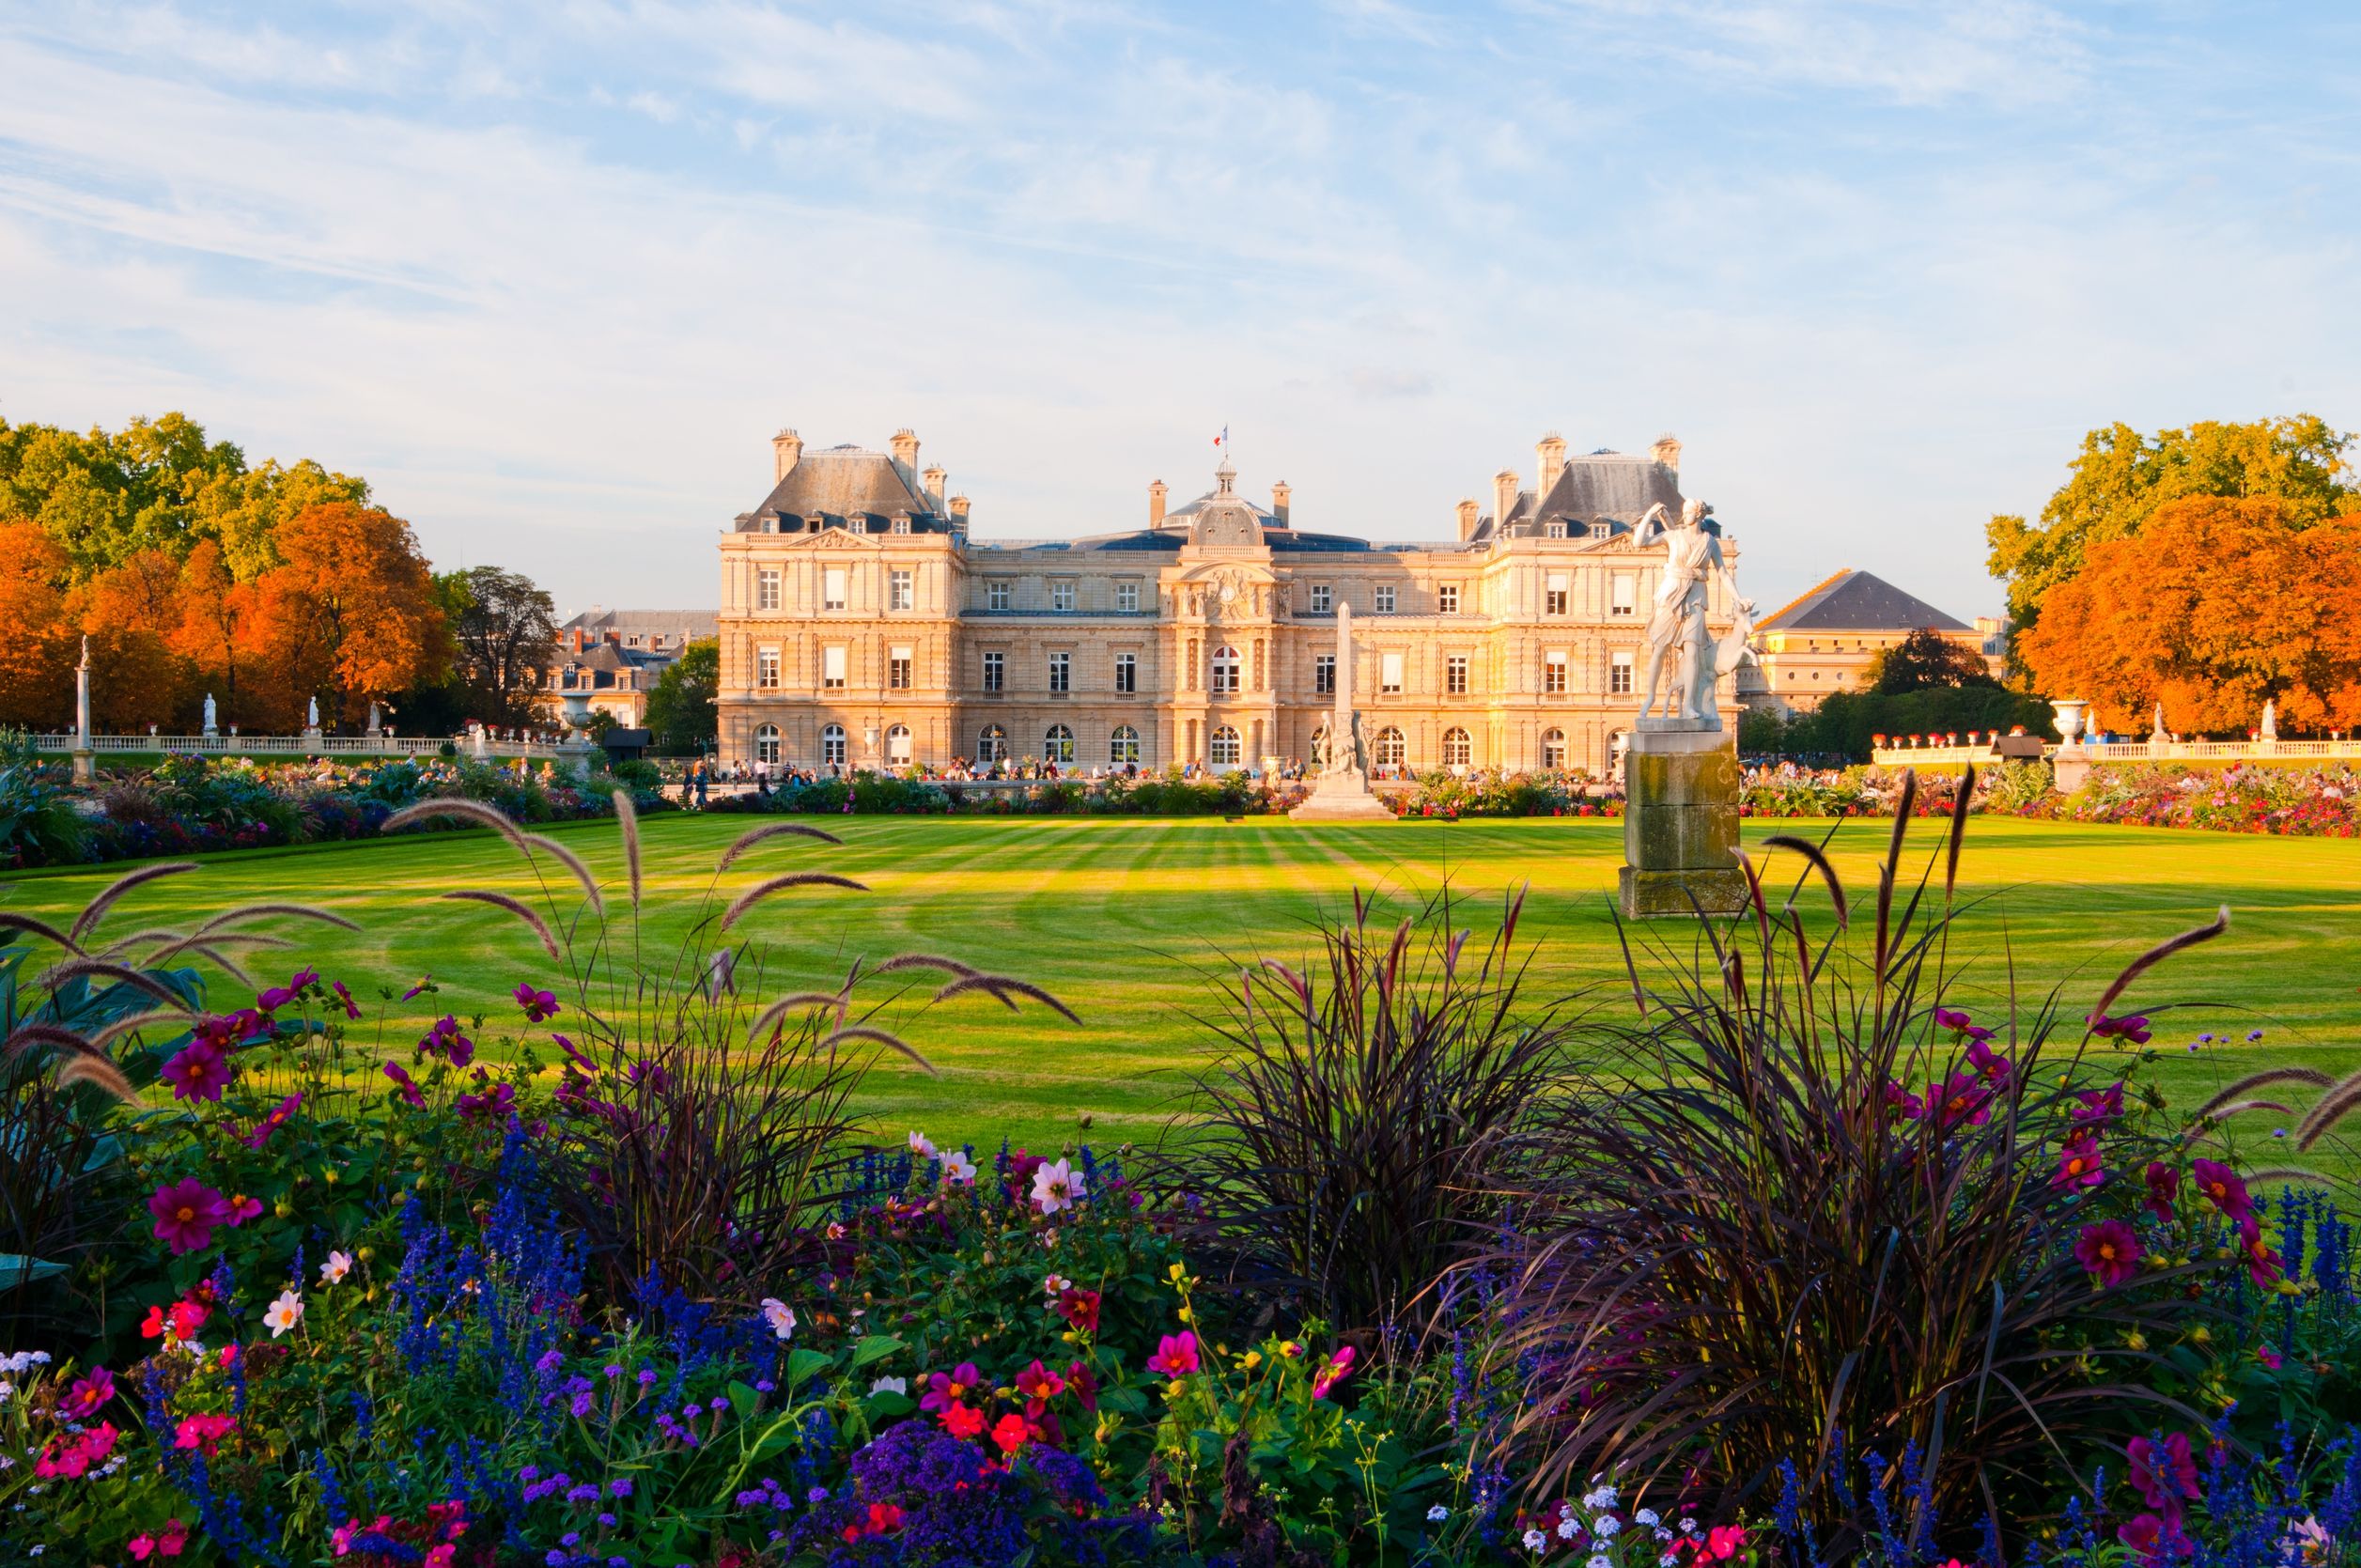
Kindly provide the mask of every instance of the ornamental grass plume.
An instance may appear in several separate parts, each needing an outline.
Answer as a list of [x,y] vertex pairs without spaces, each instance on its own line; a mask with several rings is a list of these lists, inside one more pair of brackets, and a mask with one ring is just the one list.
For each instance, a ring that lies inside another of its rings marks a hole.
[[[834,835],[797,824],[761,824],[730,844],[692,902],[686,935],[662,950],[647,941],[642,834],[629,794],[617,790],[614,801],[625,875],[615,900],[579,853],[525,831],[487,805],[462,800],[427,800],[387,818],[387,831],[444,815],[490,825],[521,856],[533,885],[518,893],[474,888],[442,895],[506,913],[557,961],[556,975],[520,980],[512,995],[529,1021],[563,1021],[561,1079],[540,1173],[549,1199],[584,1238],[589,1284],[601,1303],[629,1306],[654,1279],[664,1290],[753,1312],[768,1293],[788,1297],[791,1277],[815,1248],[810,1222],[842,1194],[843,1175],[865,1128],[852,1103],[868,1075],[889,1057],[934,1070],[888,1021],[888,1008],[914,1000],[917,1011],[971,993],[1013,1010],[1033,1000],[1071,1019],[1063,1002],[1027,983],[928,955],[907,955],[868,969],[856,960],[840,980],[818,987],[776,986],[768,950],[743,935],[786,893],[865,893],[859,881],[829,871],[757,875],[740,888],[723,884],[755,851],[842,844]],[[952,977],[941,987],[912,977],[932,972]]]
[[[1792,1499],[1824,1518],[1846,1516],[1842,1449],[1925,1455],[1918,1522],[1986,1520],[2016,1538],[2078,1453],[2118,1433],[2161,1420],[2197,1421],[2172,1395],[2159,1350],[2208,1308],[2179,1290],[2213,1265],[2140,1257],[2136,1232],[2119,1217],[2089,1224],[2117,1188],[2091,1188],[2059,1150],[2098,1148],[2120,1172],[2179,1154],[2177,1138],[2146,1134],[2107,1112],[2089,1028],[2157,959],[2220,933],[2221,920],[2142,955],[2089,1010],[2015,997],[1971,1032],[1956,997],[1951,920],[1965,810],[1913,884],[1902,869],[1909,810],[1898,811],[1872,902],[1851,921],[1836,872],[1818,845],[1779,836],[1766,843],[1809,863],[1783,897],[1746,858],[1749,902],[1734,918],[1698,917],[1685,944],[1624,927],[1629,1015],[1584,1021],[1584,1085],[1544,1133],[1533,1183],[1514,1194],[1519,1226],[1483,1265],[1514,1280],[1502,1311],[1506,1355],[1526,1370],[1527,1403],[1510,1436],[1538,1496],[1602,1472],[1631,1477],[1635,1492],[1731,1512],[1779,1494],[1784,1456],[1804,1462]],[[1816,935],[1796,904],[1806,877],[1818,875],[1837,913]],[[2120,1212],[2135,1213],[2140,1186],[2120,1176]],[[1900,1089],[1932,1080],[1932,1104]]]

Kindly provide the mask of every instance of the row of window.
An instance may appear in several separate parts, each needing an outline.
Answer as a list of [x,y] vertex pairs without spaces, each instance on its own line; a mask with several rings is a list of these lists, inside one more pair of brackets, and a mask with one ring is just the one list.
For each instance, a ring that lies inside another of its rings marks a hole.
[[[776,613],[783,605],[782,568],[762,566],[756,572],[755,610]],[[841,612],[848,607],[848,576],[847,567],[823,567],[821,610]],[[1618,572],[1611,575],[1609,613],[1617,617],[1636,614],[1637,573]],[[892,567],[887,574],[887,611],[907,612],[914,607],[913,571]],[[1570,578],[1566,573],[1550,573],[1545,588],[1545,613],[1566,615],[1570,601]],[[1007,579],[987,579],[986,585],[986,610],[1005,613],[1013,608],[1013,583]],[[1050,582],[1050,610],[1068,613],[1077,608],[1078,584],[1073,580],[1057,579]],[[1117,612],[1135,613],[1140,609],[1141,582],[1126,578],[1115,582]],[[1437,611],[1444,615],[1461,613],[1461,585],[1446,582],[1437,587]],[[1313,613],[1333,613],[1334,599],[1331,584],[1310,585],[1310,607]],[[1381,584],[1373,589],[1375,613],[1395,613],[1398,595],[1394,584]]]
[[[1216,768],[1232,768],[1245,765],[1240,731],[1230,725],[1219,725],[1207,737],[1207,762]],[[1402,729],[1385,725],[1371,738],[1372,761],[1376,768],[1406,767],[1408,748]],[[1141,735],[1128,724],[1116,726],[1110,735],[1107,763],[1117,768],[1143,761]],[[1067,766],[1077,762],[1076,737],[1070,726],[1054,722],[1044,732],[1041,759]],[[1006,728],[994,722],[978,733],[974,760],[981,765],[1015,758]],[[1473,743],[1467,729],[1452,727],[1441,737],[1440,763],[1449,768],[1472,766]],[[848,734],[841,724],[830,723],[821,729],[821,765],[843,767],[847,761]],[[897,723],[884,732],[884,760],[891,766],[908,766],[913,759],[911,731]],[[774,723],[763,723],[754,732],[755,760],[776,766],[783,761],[781,728]],[[1543,766],[1555,770],[1565,766],[1566,743],[1563,731],[1553,727],[1542,736]]]
[[[1218,695],[1241,692],[1244,666],[1238,648],[1223,644],[1211,655],[1209,691]],[[1543,691],[1549,695],[1568,692],[1569,653],[1554,649],[1544,655]],[[895,645],[888,650],[888,689],[909,690],[914,682],[912,649]],[[1387,650],[1379,655],[1379,692],[1391,695],[1404,691],[1405,654]],[[832,691],[847,685],[847,649],[839,644],[822,648],[822,687]],[[1073,655],[1059,649],[1047,654],[1048,690],[1055,693],[1072,691]],[[1465,696],[1470,692],[1470,659],[1455,653],[1445,658],[1445,694]],[[1633,655],[1625,650],[1610,654],[1608,692],[1625,695],[1633,691]],[[1006,690],[1006,655],[999,650],[982,653],[982,690],[995,693]],[[775,646],[756,650],[756,686],[774,691],[781,686],[781,653]],[[1119,695],[1138,692],[1138,658],[1133,652],[1114,654],[1113,689]],[[1315,656],[1314,693],[1332,694],[1335,689],[1335,656]]]

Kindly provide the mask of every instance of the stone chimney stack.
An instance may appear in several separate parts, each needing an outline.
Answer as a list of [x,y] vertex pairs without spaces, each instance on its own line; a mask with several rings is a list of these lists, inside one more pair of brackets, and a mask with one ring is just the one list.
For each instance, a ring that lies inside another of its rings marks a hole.
[[1456,511],[1458,536],[1463,542],[1471,537],[1479,521],[1480,505],[1474,498],[1466,498],[1457,503]]
[[1495,475],[1495,508],[1494,512],[1496,534],[1504,530],[1511,512],[1514,505],[1518,488],[1518,476],[1514,471],[1504,469]]
[[1148,487],[1150,525],[1152,529],[1161,527],[1165,517],[1168,492],[1168,486],[1158,478]]
[[773,439],[774,454],[774,484],[785,477],[798,465],[803,442],[794,428],[782,429]]
[[1676,437],[1669,433],[1658,437],[1650,448],[1652,458],[1657,462],[1677,473],[1680,467],[1682,444]]
[[1565,467],[1566,442],[1561,435],[1551,431],[1537,443],[1536,450],[1538,460],[1536,499],[1538,504],[1547,498]]
[[892,454],[894,461],[907,479],[916,479],[918,475],[917,462],[920,447],[919,440],[909,428],[904,427],[895,432],[891,443]]
[[1272,489],[1272,512],[1281,527],[1289,526],[1291,491],[1291,486],[1282,480],[1274,483]]
[[971,504],[970,498],[965,496],[954,496],[947,501],[949,515],[956,530],[964,532],[968,524]]
[[925,470],[924,475],[924,493],[930,506],[940,512],[943,507],[947,473],[940,465],[932,465]]

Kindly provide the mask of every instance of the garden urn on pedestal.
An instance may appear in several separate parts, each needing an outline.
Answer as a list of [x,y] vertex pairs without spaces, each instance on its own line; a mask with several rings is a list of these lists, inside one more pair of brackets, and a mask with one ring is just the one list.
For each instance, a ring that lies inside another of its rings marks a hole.
[[2090,764],[2088,753],[2081,741],[2089,702],[2084,699],[2059,699],[2052,703],[2061,743],[2054,757],[2055,785],[2061,793],[2072,794],[2080,789],[2088,777]]

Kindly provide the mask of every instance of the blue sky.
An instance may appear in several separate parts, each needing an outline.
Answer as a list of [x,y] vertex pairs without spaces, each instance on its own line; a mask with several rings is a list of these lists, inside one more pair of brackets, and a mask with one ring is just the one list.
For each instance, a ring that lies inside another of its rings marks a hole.
[[2037,510],[2086,428],[2307,411],[2361,427],[2361,340],[2353,294],[2361,211],[2361,14],[2347,7],[1587,0],[1163,7],[1081,0],[828,6],[590,0],[512,8],[428,0],[396,7],[8,4],[0,28],[0,417],[85,425],[180,407],[256,457],[308,455],[370,477],[443,566],[490,562],[533,572],[562,603],[712,604],[715,534],[767,489],[773,430],[878,446],[907,424],[974,503],[979,536],[1048,536],[1136,524],[1156,476],[1185,497],[1204,488],[1226,424],[1249,490],[1290,480],[1300,524],[1390,538],[1446,537],[1452,507],[1556,429],[1577,450],[1683,438],[1685,489],[1716,503],[1766,605],[1846,565],[1877,571],[1962,616],[1997,609],[1980,538],[1989,513]]

